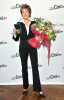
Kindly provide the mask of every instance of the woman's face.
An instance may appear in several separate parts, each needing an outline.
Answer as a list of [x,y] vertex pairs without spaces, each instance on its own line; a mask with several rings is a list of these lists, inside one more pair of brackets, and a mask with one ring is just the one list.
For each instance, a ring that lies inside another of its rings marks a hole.
[[28,19],[29,17],[29,13],[28,9],[24,8],[23,10],[22,8],[22,16],[24,19]]

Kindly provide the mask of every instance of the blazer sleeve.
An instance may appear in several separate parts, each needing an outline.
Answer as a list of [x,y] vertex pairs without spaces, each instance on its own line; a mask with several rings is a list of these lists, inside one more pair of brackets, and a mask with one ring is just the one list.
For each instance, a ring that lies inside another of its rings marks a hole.
[[13,34],[12,38],[13,40],[18,41],[19,41],[19,35],[16,35],[16,38]]

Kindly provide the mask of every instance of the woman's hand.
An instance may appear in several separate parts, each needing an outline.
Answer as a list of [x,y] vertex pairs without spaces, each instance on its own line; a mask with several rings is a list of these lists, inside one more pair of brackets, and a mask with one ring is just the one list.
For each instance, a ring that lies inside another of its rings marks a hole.
[[16,30],[17,32],[16,28],[13,28],[13,34],[16,35]]
[[35,38],[37,41],[41,41],[42,40],[41,37],[35,36]]

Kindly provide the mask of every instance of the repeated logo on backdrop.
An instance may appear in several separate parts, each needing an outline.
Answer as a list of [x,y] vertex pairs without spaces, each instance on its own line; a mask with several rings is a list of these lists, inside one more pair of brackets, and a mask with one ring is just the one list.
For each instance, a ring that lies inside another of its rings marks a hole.
[[51,79],[62,77],[59,75],[51,75],[45,78],[48,79],[46,80]]
[[19,53],[15,53],[15,54],[10,57],[13,58],[19,57]]
[[[57,10],[60,9],[64,9],[64,5],[63,4],[59,4],[59,5],[56,4],[54,5],[50,7],[49,6],[49,11]],[[53,79],[61,78],[60,72],[58,76],[58,74],[52,74],[47,76],[49,77],[42,76],[45,77],[46,80]],[[59,52],[52,52],[50,55],[50,57],[62,57],[63,55],[61,51]],[[16,74],[18,75],[13,75],[14,71],[11,75],[11,79],[9,80],[13,81],[11,80],[21,79],[22,77],[22,75]],[[17,4],[13,5],[9,8],[12,10],[10,11],[15,10],[16,13],[16,9],[20,9],[20,8],[22,4],[19,4],[15,3]],[[15,59],[20,56],[18,52],[17,52],[14,54],[13,55],[11,51],[10,59],[11,57],[11,61],[13,57]],[[0,17],[0,21],[8,20],[8,16],[5,16],[1,15]],[[3,64],[3,58],[2,60],[2,64],[0,64],[0,68],[2,68],[6,67],[7,69],[8,65],[7,64]],[[64,32],[62,29],[53,30],[56,32],[54,33],[59,33],[59,34]],[[7,42],[3,40],[1,42],[0,40],[0,44],[1,48],[3,44],[4,45],[9,46],[5,44],[7,44]],[[46,66],[42,64],[38,64],[39,69],[40,68],[43,68],[44,71],[44,66]],[[40,17],[40,19],[43,21],[47,19],[44,18]],[[28,66],[28,69],[31,70],[32,66]],[[61,69],[64,69],[64,65],[61,67],[60,65]],[[34,18],[34,22],[36,20],[34,16],[33,20]],[[10,32],[11,36],[13,33]],[[12,62],[12,67],[13,65],[13,60]],[[11,21],[11,23],[12,23],[12,22]],[[55,23],[54,22],[54,24],[55,24]],[[61,23],[60,22],[60,24],[61,24]],[[7,26],[6,25],[6,27],[7,27]],[[12,39],[12,36],[11,37]],[[11,43],[12,43],[12,42],[11,41]],[[11,45],[11,44],[10,43],[10,45]],[[5,49],[5,48],[4,47],[4,49]],[[9,47],[9,49],[10,49],[10,48]],[[14,49],[15,49],[15,48],[14,47]],[[47,57],[46,56],[46,58],[47,58]],[[17,60],[16,61],[17,63]],[[4,69],[3,68],[3,70],[4,70]],[[21,71],[22,71],[22,70],[21,69]],[[21,72],[21,74],[22,74],[22,73]],[[46,72],[46,74],[47,74],[47,73]]]
[[7,67],[7,65],[3,64],[2,65],[1,63],[0,68],[5,67]]
[[4,20],[8,18],[3,16],[2,16],[1,15],[0,20]]
[[63,33],[63,30],[59,30],[61,29],[57,30],[54,30],[55,33]]
[[4,41],[0,41],[0,45],[3,45],[8,43]]
[[11,9],[17,9],[21,7],[21,5],[19,4],[15,4],[17,5],[11,6]]
[[17,79],[22,78],[22,75],[16,75],[10,79],[13,80]]
[[54,6],[49,8],[49,10],[54,10],[64,8],[64,5],[60,4],[61,5],[54,5]]
[[63,54],[57,53],[52,53],[51,52],[50,57],[54,57],[61,56]]

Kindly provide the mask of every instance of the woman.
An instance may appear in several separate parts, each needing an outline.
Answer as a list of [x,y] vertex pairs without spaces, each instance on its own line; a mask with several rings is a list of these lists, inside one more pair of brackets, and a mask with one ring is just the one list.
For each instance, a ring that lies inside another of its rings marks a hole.
[[19,52],[22,66],[22,70],[23,80],[23,89],[22,93],[25,94],[28,90],[29,85],[28,78],[27,64],[28,54],[30,55],[31,63],[32,67],[33,79],[33,90],[37,92],[39,92],[40,96],[43,96],[41,97],[45,98],[44,94],[41,89],[40,79],[39,78],[38,65],[37,50],[37,49],[30,46],[27,41],[28,40],[31,38],[35,37],[37,41],[38,39],[40,42],[41,39],[33,34],[31,30],[31,25],[35,23],[35,21],[30,21],[31,13],[31,9],[29,5],[25,4],[24,3],[21,7],[20,12],[23,18],[20,23],[21,29],[22,29],[22,33],[20,35],[16,35],[16,30],[17,32],[16,28],[13,28],[13,35],[14,33],[13,38],[15,41],[18,41],[20,37],[20,39]]

